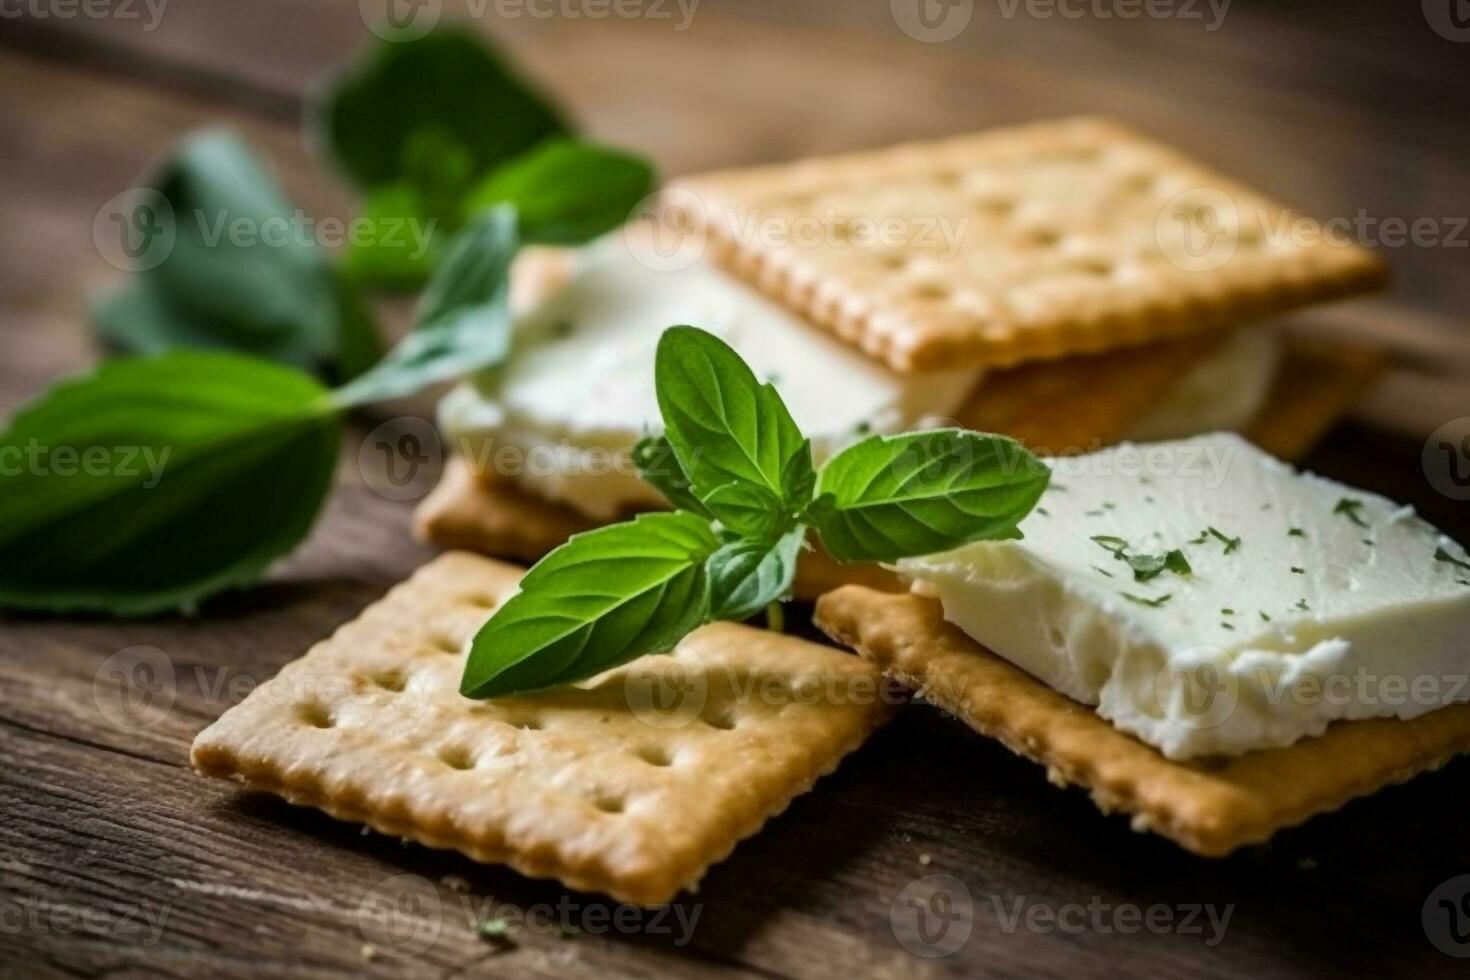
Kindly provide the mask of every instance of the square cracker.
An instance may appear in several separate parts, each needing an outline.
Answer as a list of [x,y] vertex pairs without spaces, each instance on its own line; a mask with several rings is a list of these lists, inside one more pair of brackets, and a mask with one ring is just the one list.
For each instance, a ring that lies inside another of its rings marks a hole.
[[[1150,351],[1123,351],[995,372],[957,418],[968,427],[1011,434],[1037,451],[1098,448],[1115,441],[1147,406],[1137,394],[1158,389],[1158,380],[1187,364],[1199,345],[1215,342],[1193,338],[1154,345]],[[439,547],[464,549],[530,562],[596,522],[565,506],[536,496],[509,482],[477,477],[461,457],[451,459],[440,482],[414,513],[415,533]],[[1277,383],[1261,415],[1246,435],[1266,450],[1283,459],[1298,459],[1347,411],[1381,370],[1383,357],[1374,351],[1291,341]],[[818,548],[802,554],[793,590],[798,598],[811,600],[841,585],[854,584],[889,591],[906,591],[896,575],[875,564],[839,565]]]
[[515,591],[522,570],[472,555],[453,553],[438,558],[263,685],[196,737],[192,763],[204,775],[227,777],[389,834],[446,849],[633,903],[660,904],[673,898],[860,744],[896,702],[871,664],[828,647],[760,629],[718,622],[689,635],[671,655],[646,657],[581,684],[539,695],[472,701],[458,695],[464,648],[491,610]]
[[1092,709],[1067,698],[979,645],[944,619],[938,602],[913,595],[886,594],[859,587],[845,587],[822,598],[817,605],[817,624],[836,641],[852,647],[893,677],[1016,753],[1044,765],[1052,782],[1084,786],[1102,811],[1131,814],[1134,830],[1158,832],[1197,854],[1220,857],[1241,846],[1264,841],[1276,831],[1444,763],[1458,753],[1470,750],[1470,704],[1447,706],[1410,721],[1383,719],[1335,723],[1320,737],[1236,757],[1171,762],[1151,746],[1114,728]]
[[967,365],[998,366],[1126,346],[1216,327],[1377,286],[1385,279],[1383,265],[1363,248],[1321,236],[1295,241],[1278,231],[1297,217],[1271,200],[1111,121],[1085,117],[1043,122],[936,141],[684,178],[667,195],[671,215],[707,233],[714,258],[774,297],[900,371]]

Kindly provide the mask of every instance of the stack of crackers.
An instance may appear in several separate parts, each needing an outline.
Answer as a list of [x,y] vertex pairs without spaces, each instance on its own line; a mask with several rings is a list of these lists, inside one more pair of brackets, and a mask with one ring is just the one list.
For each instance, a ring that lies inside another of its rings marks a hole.
[[[1085,784],[1099,803],[1202,854],[1219,854],[1445,759],[1470,740],[1470,707],[1446,709],[1412,722],[1370,721],[1336,725],[1326,737],[1217,764],[1171,761],[986,651],[944,622],[935,603],[907,593],[889,570],[808,557],[797,588],[818,603],[818,625],[863,657],[745,625],[713,624],[690,635],[671,654],[643,658],[592,681],[541,695],[472,702],[457,694],[467,640],[515,588],[519,569],[460,551],[442,556],[201,733],[193,752],[195,767],[386,832],[640,904],[666,903],[854,749],[903,699],[890,683],[929,693],[972,726],[1047,766],[1056,781]],[[686,179],[679,185],[701,205],[680,212],[710,243],[709,256],[762,292],[901,373],[974,365],[988,374],[959,414],[962,425],[1015,436],[1039,451],[1091,450],[1119,439],[1178,375],[1212,351],[1242,321],[1369,289],[1383,281],[1382,266],[1358,247],[1272,240],[1280,205],[1108,120],[1071,119],[928,143]],[[416,517],[420,534],[444,546],[530,562],[594,522],[563,505],[456,464]],[[1348,406],[1379,366],[1374,353],[1289,343],[1280,382],[1247,435],[1278,456],[1299,456]],[[843,238],[842,214],[966,218],[970,230],[942,262],[920,244],[884,249]],[[721,215],[750,214],[837,222],[817,243],[774,247],[739,236]]]
[[[1220,349],[1232,328],[1312,303],[1372,290],[1385,281],[1385,267],[1364,249],[1321,238],[1299,243],[1272,233],[1292,223],[1283,206],[1111,121],[1082,117],[875,151],[685,178],[667,195],[675,218],[705,237],[708,259],[899,373],[974,367],[987,372],[952,420],[967,428],[1013,436],[1041,454],[1090,452],[1116,442],[1166,396],[1169,384]],[[593,522],[574,509],[457,459],[415,516],[419,536],[438,544],[531,562]],[[1350,408],[1383,367],[1378,351],[1284,338],[1284,357],[1265,405],[1245,434],[1264,449],[1286,460],[1302,456]],[[816,552],[806,555],[797,582],[797,596],[812,600],[840,583],[898,589],[897,579],[874,567],[838,567]],[[559,278],[545,259],[518,284],[527,300],[557,285]],[[792,229],[823,225],[822,233],[773,243],[749,232],[752,222]],[[896,221],[902,242],[893,248],[861,233]]]

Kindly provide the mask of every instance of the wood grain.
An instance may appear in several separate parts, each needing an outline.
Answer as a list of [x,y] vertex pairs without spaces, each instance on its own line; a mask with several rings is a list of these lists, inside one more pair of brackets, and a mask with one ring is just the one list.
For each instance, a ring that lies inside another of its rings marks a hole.
[[[429,555],[407,534],[412,503],[376,496],[357,461],[371,418],[353,428],[329,511],[305,547],[258,590],[210,603],[202,616],[127,623],[0,618],[0,977],[19,977],[739,975],[770,977],[1074,976],[1093,973],[1154,977],[1326,976],[1349,972],[1459,976],[1460,964],[1431,948],[1419,924],[1422,901],[1437,883],[1470,869],[1462,817],[1470,803],[1464,763],[1362,802],[1225,862],[1203,862],[1096,815],[1082,796],[1052,789],[1039,772],[930,709],[915,707],[711,874],[693,902],[701,913],[690,944],[654,934],[561,936],[521,929],[507,945],[478,939],[472,926],[487,909],[571,900],[582,913],[607,903],[375,835],[194,777],[184,765],[191,736],[256,684],[408,574]],[[1217,33],[1179,22],[1008,18],[982,2],[963,37],[945,45],[918,44],[895,31],[886,4],[771,2],[700,5],[687,32],[658,21],[502,19],[488,26],[598,134],[648,150],[670,173],[771,160],[1085,110],[1115,113],[1316,214],[1449,215],[1469,213],[1470,135],[1447,107],[1465,104],[1464,48],[1428,35],[1415,4],[1344,8],[1316,0],[1290,12],[1237,3]],[[205,124],[229,124],[264,152],[294,198],[313,214],[348,216],[352,202],[303,147],[295,114],[312,79],[369,38],[351,0],[197,0],[168,6],[156,32],[115,20],[6,20],[0,64],[0,412],[95,357],[82,324],[88,295],[116,278],[90,241],[93,214],[182,132]],[[1409,501],[1463,541],[1470,535],[1466,508],[1429,488],[1414,439],[1349,425],[1335,433],[1309,462],[1320,471]],[[1004,914],[1017,904],[1233,905],[1227,934],[1217,947],[1192,933],[1008,931]],[[954,956],[930,961],[907,954],[890,929],[890,908],[908,883],[937,872],[962,878],[973,897],[973,934]],[[364,958],[363,903],[381,883],[408,873],[440,903],[437,941],[421,956]],[[1428,341],[1454,336],[1470,298],[1462,250],[1393,249],[1399,280],[1391,301],[1440,313]],[[114,671],[139,645],[159,649],[174,673],[133,715],[112,711],[125,678],[151,679]],[[141,913],[166,914],[156,935],[134,929]]]

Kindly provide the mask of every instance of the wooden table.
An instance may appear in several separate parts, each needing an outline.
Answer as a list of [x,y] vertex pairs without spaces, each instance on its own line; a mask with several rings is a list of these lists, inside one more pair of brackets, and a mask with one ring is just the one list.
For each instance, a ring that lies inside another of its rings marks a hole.
[[[772,977],[1137,975],[1212,977],[1464,972],[1425,939],[1420,908],[1436,884],[1469,870],[1467,762],[1387,791],[1227,861],[1201,861],[1096,813],[1081,792],[1052,789],[1041,771],[930,709],[914,707],[714,871],[686,906],[700,911],[691,942],[652,932],[596,934],[604,901],[375,835],[192,775],[186,747],[200,728],[429,557],[406,531],[411,504],[373,494],[356,462],[371,416],[354,427],[330,509],[306,546],[261,588],[209,604],[201,617],[124,622],[5,618],[0,633],[0,975],[7,977],[749,975]],[[488,26],[599,135],[649,151],[670,173],[869,145],[1078,110],[1113,113],[1184,146],[1315,214],[1446,218],[1470,213],[1470,129],[1464,126],[1470,49],[1431,32],[1417,5],[1303,3],[1288,13],[1237,0],[1217,31],[1187,20],[1005,16],[1006,4],[979,2],[960,37],[931,45],[902,35],[883,1],[705,3],[685,31],[673,20],[498,18]],[[58,18],[50,1],[3,25],[0,81],[0,408],[7,412],[52,379],[95,358],[83,324],[87,296],[116,277],[91,242],[92,216],[182,132],[202,125],[230,125],[266,154],[296,200],[312,214],[348,216],[352,204],[303,148],[297,116],[308,83],[368,39],[356,5],[342,0],[196,0],[165,7],[161,20]],[[1309,462],[1321,471],[1409,501],[1463,541],[1470,537],[1466,506],[1433,492],[1418,461],[1425,432],[1394,436],[1355,422],[1339,429]],[[953,956],[927,960],[904,951],[890,927],[890,909],[910,882],[940,872],[963,880],[972,898],[972,935]],[[1110,911],[1076,929],[1006,929],[1016,908],[1230,906],[1224,941],[1182,930],[1118,934]],[[1464,247],[1390,249],[1398,274],[1392,302],[1450,319],[1470,305]],[[364,902],[401,893],[420,902],[405,914],[436,933],[428,950],[404,959],[373,951]],[[586,930],[572,937],[530,928],[491,944],[472,931],[484,912],[566,899]],[[116,665],[142,646],[161,650],[173,677],[158,675],[142,711],[118,714]],[[1439,363],[1436,378],[1401,374],[1380,407],[1438,386],[1437,407],[1470,405],[1464,375]]]

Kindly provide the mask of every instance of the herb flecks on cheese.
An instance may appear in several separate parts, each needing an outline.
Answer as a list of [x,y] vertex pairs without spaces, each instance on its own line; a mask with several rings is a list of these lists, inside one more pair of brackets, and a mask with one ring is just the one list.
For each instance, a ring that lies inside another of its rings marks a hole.
[[[1088,456],[1053,459],[1054,476],[1071,492],[1050,497],[1048,518],[1023,521],[1021,540],[990,542],[900,563],[919,591],[938,597],[951,621],[987,647],[1173,757],[1245,752],[1319,734],[1333,719],[1384,716],[1413,717],[1449,701],[1470,698],[1470,687],[1454,681],[1470,672],[1470,588],[1462,584],[1470,561],[1463,549],[1406,509],[1384,498],[1295,470],[1235,436],[1215,435],[1181,442],[1118,447]],[[1199,694],[1208,676],[1220,681],[1229,709],[1199,717]],[[1144,475],[1155,505],[1140,503]],[[1375,546],[1365,547],[1361,523],[1371,527]],[[1325,696],[1346,684],[1348,696]],[[1177,550],[1179,569],[1167,564]]]

